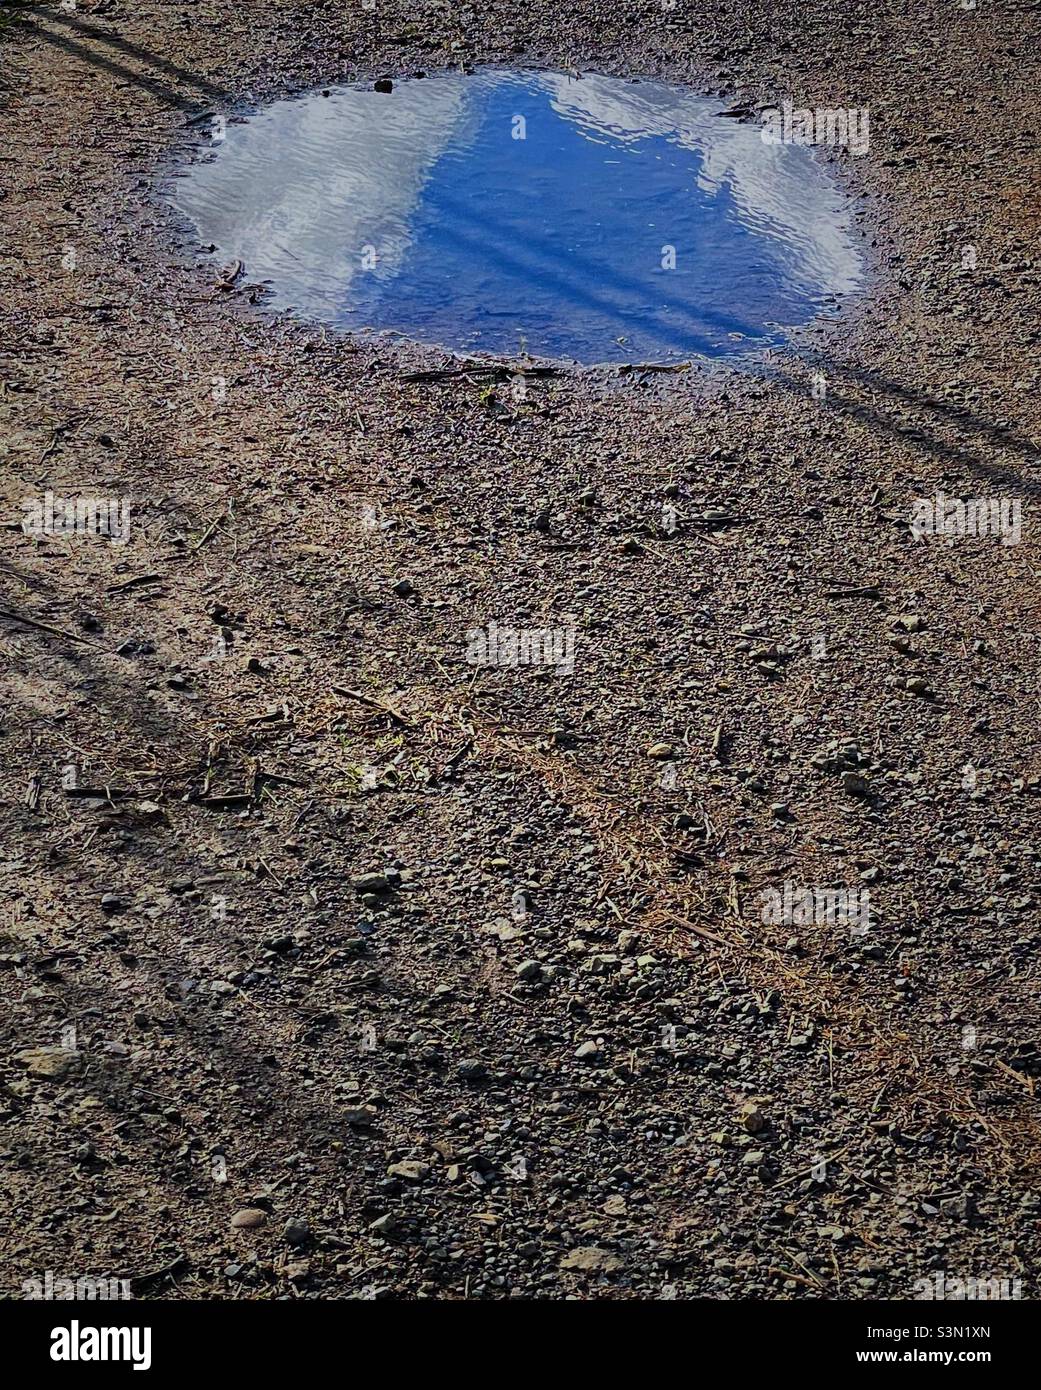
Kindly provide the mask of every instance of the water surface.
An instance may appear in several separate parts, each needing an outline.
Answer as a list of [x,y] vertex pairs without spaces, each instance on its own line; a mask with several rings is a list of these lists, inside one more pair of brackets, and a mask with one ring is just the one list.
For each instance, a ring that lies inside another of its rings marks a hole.
[[355,86],[276,102],[244,123],[232,123],[212,159],[195,165],[179,183],[176,203],[223,259],[241,258],[249,280],[268,282],[274,305],[339,328],[388,330],[460,352],[516,353],[593,363],[720,357],[775,343],[856,288],[861,274],[843,197],[808,147],[765,144],[758,125],[720,116],[721,104],[672,85],[602,76],[488,69],[396,82],[390,94]]

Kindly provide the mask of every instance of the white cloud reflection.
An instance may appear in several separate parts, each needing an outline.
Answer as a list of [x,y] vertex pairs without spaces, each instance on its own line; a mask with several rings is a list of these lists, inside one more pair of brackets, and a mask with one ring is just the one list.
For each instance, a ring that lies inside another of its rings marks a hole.
[[591,140],[629,147],[650,136],[699,152],[698,186],[709,195],[728,189],[747,226],[778,241],[791,272],[816,294],[849,292],[860,282],[860,260],[849,235],[843,197],[806,148],[763,143],[758,125],[718,118],[719,104],[679,88],[596,75],[573,78],[561,74],[507,73],[490,69],[473,76],[453,73],[395,85],[392,95],[353,87],[277,102],[242,124],[232,123],[214,158],[192,167],[180,182],[174,199],[205,243],[213,242],[226,258],[241,258],[251,281],[270,281],[275,303],[321,320],[341,323],[366,245],[378,248],[377,279],[390,280],[399,271],[411,241],[411,226],[433,165],[444,151],[465,149],[476,140],[481,122],[481,95],[500,82],[520,83],[530,106],[532,91]]
[[586,131],[629,145],[653,135],[698,152],[703,157],[697,183],[704,192],[714,194],[727,184],[747,226],[779,240],[793,252],[806,283],[828,293],[851,292],[860,281],[860,260],[847,231],[844,200],[824,169],[804,147],[763,142],[760,125],[717,116],[721,105],[691,92],[657,83],[633,83],[596,74],[574,78],[550,73],[543,77],[555,110]]

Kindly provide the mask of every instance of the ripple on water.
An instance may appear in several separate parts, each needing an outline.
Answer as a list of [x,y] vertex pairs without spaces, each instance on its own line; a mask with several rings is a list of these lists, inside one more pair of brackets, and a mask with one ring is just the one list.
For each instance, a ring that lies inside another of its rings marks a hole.
[[672,85],[602,76],[486,69],[397,82],[389,94],[355,86],[276,102],[243,123],[232,123],[212,159],[194,165],[178,183],[176,204],[221,256],[241,259],[251,280],[268,282],[273,305],[340,328],[388,330],[460,352],[518,353],[596,363],[726,356],[777,343],[858,286],[861,270],[843,195],[807,147],[764,143],[758,126],[719,116],[720,103]]

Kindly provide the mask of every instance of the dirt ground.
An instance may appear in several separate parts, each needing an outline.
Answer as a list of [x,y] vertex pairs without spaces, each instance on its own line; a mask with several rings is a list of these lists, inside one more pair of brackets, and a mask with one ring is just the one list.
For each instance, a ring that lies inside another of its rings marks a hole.
[[[1004,1277],[1035,1298],[1039,1243],[1038,590],[1038,5],[1025,3],[655,4],[240,4],[80,2],[75,9],[11,5],[0,11],[0,177],[2,804],[0,1255],[4,1298],[45,1275],[126,1278],[135,1296],[173,1298],[908,1299],[922,1278]],[[742,104],[869,106],[871,153],[820,150],[848,190],[871,279],[861,301],[756,372],[532,374],[519,400],[504,373],[443,375],[445,353],[335,335],[265,310],[260,289],[194,247],[168,206],[174,170],[207,149],[213,116],[321,84],[498,61],[667,77]],[[911,503],[935,495],[1022,499],[1023,541],[913,539]],[[487,624],[575,627],[575,672],[468,665],[467,633]],[[47,493],[126,498],[133,518],[128,543],[26,534],[22,503]],[[872,927],[763,921],[762,892],[789,883],[870,889]]]

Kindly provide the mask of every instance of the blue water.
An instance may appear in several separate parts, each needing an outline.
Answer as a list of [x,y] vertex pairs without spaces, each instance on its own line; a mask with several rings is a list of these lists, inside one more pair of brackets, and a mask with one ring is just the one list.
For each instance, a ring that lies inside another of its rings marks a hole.
[[787,331],[836,306],[861,277],[844,199],[807,147],[767,144],[757,125],[719,116],[720,104],[667,84],[490,69],[397,82],[389,95],[358,86],[276,103],[243,124],[231,124],[213,159],[193,166],[179,186],[177,204],[224,260],[242,259],[247,279],[268,282],[274,305],[340,328],[386,330],[454,350],[604,363],[724,356],[783,341]]

